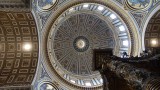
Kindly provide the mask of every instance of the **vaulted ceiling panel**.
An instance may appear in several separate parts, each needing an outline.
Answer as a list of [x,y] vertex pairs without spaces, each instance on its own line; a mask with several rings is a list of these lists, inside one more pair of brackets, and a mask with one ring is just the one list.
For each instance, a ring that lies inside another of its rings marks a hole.
[[160,39],[159,40],[160,37],[160,10],[158,11],[157,12],[154,16],[153,15],[149,22],[146,30],[145,37],[145,45],[146,49],[151,49],[151,50],[156,47],[160,47],[160,43],[159,45]]
[[11,12],[0,12],[0,86],[13,85],[11,86],[20,85],[27,85],[31,84],[35,74],[38,60],[38,35],[34,18],[33,17],[31,12],[13,12],[9,11]]

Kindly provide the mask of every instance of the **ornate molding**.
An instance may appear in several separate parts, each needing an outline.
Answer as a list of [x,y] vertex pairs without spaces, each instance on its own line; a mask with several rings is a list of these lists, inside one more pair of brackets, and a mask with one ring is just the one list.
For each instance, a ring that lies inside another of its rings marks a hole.
[[0,3],[0,11],[14,11],[18,12],[25,11],[30,11],[31,9],[31,0],[1,0]]

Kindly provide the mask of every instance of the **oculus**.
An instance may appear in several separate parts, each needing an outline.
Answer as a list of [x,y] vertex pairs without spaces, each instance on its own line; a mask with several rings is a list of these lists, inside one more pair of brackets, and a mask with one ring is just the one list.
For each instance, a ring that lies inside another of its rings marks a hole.
[[73,45],[76,51],[81,52],[83,52],[87,50],[89,46],[89,42],[88,39],[82,36],[77,37],[74,41],[73,44]]

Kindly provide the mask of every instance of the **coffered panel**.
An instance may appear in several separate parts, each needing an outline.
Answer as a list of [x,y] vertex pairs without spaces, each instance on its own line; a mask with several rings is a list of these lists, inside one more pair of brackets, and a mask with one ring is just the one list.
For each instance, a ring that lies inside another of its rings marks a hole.
[[[27,85],[31,84],[35,74],[38,60],[38,39],[36,25],[31,12],[14,12],[8,11],[10,12],[2,12],[4,11],[0,12],[0,86],[12,85],[13,86],[23,85]],[[26,46],[29,45],[31,46]]]

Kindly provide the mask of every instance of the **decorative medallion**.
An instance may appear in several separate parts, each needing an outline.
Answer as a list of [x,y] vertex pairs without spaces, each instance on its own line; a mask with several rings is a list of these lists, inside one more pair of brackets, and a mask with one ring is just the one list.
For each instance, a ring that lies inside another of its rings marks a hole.
[[152,2],[152,0],[125,0],[126,9],[127,8],[131,10],[146,10],[151,6]]
[[[39,82],[37,88],[38,86],[38,90],[60,90],[57,88],[59,88],[56,84],[56,82],[52,83],[48,81],[44,80],[43,80]],[[37,89],[36,88],[36,90],[37,90]]]
[[48,84],[43,84],[40,86],[40,90],[55,90],[55,89],[52,85]]
[[52,9],[58,2],[60,0],[37,0],[38,6],[40,9],[44,11]]

